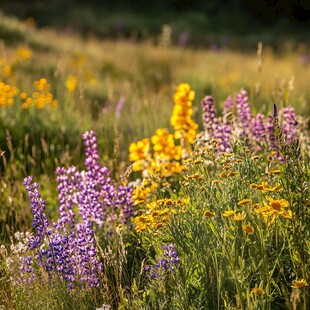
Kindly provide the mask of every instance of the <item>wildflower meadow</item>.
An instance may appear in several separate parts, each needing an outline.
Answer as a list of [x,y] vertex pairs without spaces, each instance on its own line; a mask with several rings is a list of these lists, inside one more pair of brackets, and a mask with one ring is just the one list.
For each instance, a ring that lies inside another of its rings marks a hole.
[[[0,77],[0,309],[182,309],[186,310],[203,309],[310,309],[310,198],[309,67],[299,62],[298,53],[286,52],[279,57],[261,43],[252,55],[240,55],[236,52],[193,50],[182,47],[155,45],[148,41],[134,44],[127,41],[104,42],[91,38],[84,41],[78,36],[68,36],[49,29],[37,29],[34,22],[16,20],[1,14]],[[15,36],[14,44],[5,38]]]

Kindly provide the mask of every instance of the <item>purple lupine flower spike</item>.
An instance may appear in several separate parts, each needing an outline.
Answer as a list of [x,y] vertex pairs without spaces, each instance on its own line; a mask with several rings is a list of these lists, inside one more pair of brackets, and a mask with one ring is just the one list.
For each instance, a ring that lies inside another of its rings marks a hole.
[[263,142],[265,139],[266,130],[264,124],[264,115],[262,114],[257,114],[255,118],[252,119],[251,124],[252,137],[255,142]]
[[250,130],[250,123],[252,118],[252,114],[248,102],[248,96],[247,92],[243,89],[237,94],[236,98],[237,116],[237,124],[239,131],[238,136],[240,136],[246,138],[249,136]]
[[205,131],[205,136],[207,140],[210,140],[214,138],[214,132],[217,125],[218,121],[216,117],[216,112],[214,104],[214,100],[212,96],[206,96],[202,101],[202,120]]
[[285,107],[282,112],[283,121],[282,122],[282,132],[284,136],[286,142],[290,144],[291,143],[294,141],[296,134],[296,118],[294,108],[290,107]]
[[145,266],[145,271],[151,272],[151,278],[154,279],[166,272],[173,272],[178,265],[180,260],[177,252],[175,248],[175,244],[171,244],[167,245],[165,243],[162,247],[163,253],[163,257],[158,258],[157,264],[155,265],[149,266]]
[[32,183],[33,178],[30,176],[25,178],[23,183],[30,199],[30,204],[33,216],[32,226],[36,229],[36,234],[31,238],[29,246],[31,250],[37,248],[42,242],[43,238],[45,234],[50,234],[50,232],[48,220],[44,212],[45,208],[46,208],[45,204],[45,200],[42,199],[39,191],[38,190],[39,184],[35,183]]

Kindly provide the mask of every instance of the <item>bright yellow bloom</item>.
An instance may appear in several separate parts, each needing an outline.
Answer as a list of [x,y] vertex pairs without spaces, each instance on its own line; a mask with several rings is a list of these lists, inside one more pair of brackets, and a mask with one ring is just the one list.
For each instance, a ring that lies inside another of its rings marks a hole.
[[250,199],[245,199],[240,201],[236,204],[239,206],[244,206],[251,203],[253,201]]
[[14,104],[14,100],[16,96],[18,93],[18,89],[15,87],[8,84],[6,84],[2,82],[0,82],[0,107],[4,107],[11,106]]
[[295,289],[299,289],[303,288],[307,286],[309,286],[309,285],[305,279],[301,279],[299,280],[294,280],[291,286],[291,287]]
[[254,232],[254,228],[251,226],[247,224],[248,225],[244,225],[243,228],[244,231],[250,234],[253,234]]
[[204,212],[204,216],[207,217],[211,218],[215,216],[215,213],[211,211],[207,210],[205,211]]
[[154,158],[157,157],[161,158],[165,160],[181,160],[182,150],[181,146],[176,146],[175,144],[173,135],[169,133],[167,129],[166,128],[156,129],[156,133],[151,139],[152,144],[153,142]]
[[175,139],[184,139],[184,142],[188,144],[193,144],[195,139],[198,126],[191,118],[193,113],[192,106],[192,102],[194,99],[195,95],[194,91],[190,90],[190,84],[184,83],[178,86],[176,92],[174,96],[174,107],[171,118],[170,117],[170,122],[173,127],[175,131]]
[[282,185],[278,184],[277,185],[273,187],[271,186],[266,182],[263,182],[257,186],[257,189],[262,191],[263,193],[270,192],[274,192],[279,191],[281,190],[281,186]]
[[244,220],[246,216],[244,212],[240,213],[241,212],[237,213],[234,215],[234,221],[243,221]]
[[139,185],[134,188],[132,198],[133,200],[135,205],[137,205],[144,202],[146,200],[148,195],[153,192],[158,188],[158,184],[153,182],[151,183],[145,180]]
[[[130,151],[129,157],[130,161],[137,162],[138,162],[142,161],[146,159],[150,156],[149,151],[150,153],[150,143],[148,138],[144,138],[136,143],[131,143],[129,147],[129,153]],[[136,170],[133,171],[138,171],[138,169]]]
[[73,75],[69,75],[66,80],[65,85],[68,91],[73,93],[76,88],[78,83],[78,79],[74,76]]
[[228,177],[232,177],[236,175],[236,172],[232,171],[231,170],[228,174]]
[[269,202],[270,207],[275,210],[279,210],[281,209],[289,206],[289,202],[286,200],[285,199],[275,200],[268,196],[266,196],[266,198]]
[[151,203],[146,204],[145,208],[146,209],[142,210],[142,215],[140,216],[135,217],[134,221],[135,225],[135,229],[138,233],[139,232],[146,230],[152,230],[161,228],[161,227],[171,219],[171,217],[177,213],[176,210],[168,208],[162,208],[162,200],[158,200]]
[[265,291],[261,288],[253,288],[252,291],[252,293],[258,296],[263,296],[261,295],[265,294]]
[[[266,196],[267,201],[269,202],[264,201],[263,203],[263,207],[258,206],[254,211],[255,213],[263,215],[264,218],[268,225],[269,226],[273,223],[275,222],[276,218],[280,216],[283,218],[287,219],[291,219],[292,217],[292,212],[293,211],[284,209],[289,206],[289,202],[285,199],[275,200],[268,196]],[[272,215],[272,219],[270,221],[269,217],[271,217]]]
[[223,213],[223,217],[232,217],[230,216],[235,215],[236,211],[234,210],[228,210]]

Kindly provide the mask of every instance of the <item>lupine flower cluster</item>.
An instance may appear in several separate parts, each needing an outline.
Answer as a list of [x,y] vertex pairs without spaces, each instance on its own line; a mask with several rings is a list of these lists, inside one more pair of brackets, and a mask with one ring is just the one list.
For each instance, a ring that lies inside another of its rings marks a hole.
[[74,225],[77,215],[72,211],[75,205],[79,211],[79,215],[83,221],[90,221],[107,230],[113,230],[117,225],[130,224],[130,220],[134,215],[134,208],[132,200],[132,188],[128,186],[122,185],[116,187],[112,182],[109,171],[106,167],[102,167],[98,161],[99,157],[97,142],[94,131],[90,131],[83,134],[84,143],[86,150],[85,171],[79,172],[76,167],[64,168],[59,168],[56,170],[59,194],[58,199],[60,203],[60,217],[56,225],[59,226]]
[[[90,287],[99,286],[99,272],[103,270],[103,265],[98,259],[96,253],[92,226],[90,222],[84,221],[78,224],[74,227],[71,221],[71,230],[64,232],[61,225],[50,225],[44,212],[45,207],[45,203],[38,190],[38,183],[32,183],[32,177],[26,177],[24,182],[30,201],[33,217],[33,226],[35,230],[35,235],[30,239],[29,246],[30,250],[34,250],[36,255],[36,262],[40,269],[47,273],[50,280],[58,279],[59,277],[67,282],[68,288],[72,288],[75,286],[88,286]],[[20,271],[23,279],[29,279],[29,274],[34,275],[34,269],[32,265],[32,256],[20,257],[21,266]],[[42,283],[46,281],[44,275],[37,271],[40,276]],[[26,281],[22,280],[23,284]]]
[[154,279],[159,277],[165,274],[165,273],[174,272],[177,267],[178,267],[179,261],[179,257],[175,248],[175,244],[171,244],[167,245],[165,243],[162,247],[163,253],[163,257],[158,258],[158,261],[156,265],[150,265],[145,266],[145,271],[150,272],[151,278]]
[[[131,225],[131,218],[135,215],[132,199],[132,188],[124,185],[114,186],[110,177],[109,170],[99,164],[99,155],[95,133],[91,131],[83,135],[86,156],[85,163],[86,170],[79,172],[76,167],[64,168],[57,168],[56,172],[58,185],[59,217],[58,221],[50,224],[44,212],[45,204],[38,189],[39,185],[32,182],[32,177],[25,178],[24,184],[29,196],[33,217],[33,226],[36,233],[30,238],[29,249],[35,251],[36,257],[36,264],[49,275],[47,276],[52,280],[59,277],[67,283],[68,289],[77,286],[99,287],[99,274],[104,268],[97,256],[94,234],[95,225],[109,235],[120,225]],[[35,275],[32,256],[20,257],[20,270],[25,280],[34,279],[34,275],[30,278],[28,274]],[[46,278],[38,271],[43,284]],[[24,279],[20,282],[25,283]]]
[[[264,114],[258,114],[253,117],[248,100],[248,93],[243,89],[236,95],[235,99],[228,97],[224,105],[223,113],[222,117],[216,117],[216,112],[213,98],[210,96],[205,97],[202,101],[203,116],[202,118],[205,131],[199,138],[206,141],[216,138],[217,142],[217,152],[231,152],[231,143],[235,137],[245,139],[248,143],[250,148],[254,150],[260,150],[264,147],[270,150],[277,150],[277,140],[275,127],[279,127],[280,132],[281,132],[286,143],[292,143],[296,136],[298,130],[296,124],[296,118],[294,110],[292,107],[283,108],[279,113],[276,111],[275,115],[269,115],[265,118]],[[234,110],[234,106],[237,114],[233,115]],[[231,115],[229,116],[229,111]]]

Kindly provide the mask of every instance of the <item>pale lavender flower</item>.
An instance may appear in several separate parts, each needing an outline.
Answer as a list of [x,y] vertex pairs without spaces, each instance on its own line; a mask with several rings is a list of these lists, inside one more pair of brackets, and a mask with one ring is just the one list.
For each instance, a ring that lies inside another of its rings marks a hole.
[[122,96],[119,100],[116,107],[115,112],[115,117],[118,118],[120,117],[126,102],[126,98]]
[[285,107],[282,111],[282,132],[284,136],[286,142],[290,144],[295,138],[296,134],[296,117],[295,112],[293,107]]
[[264,115],[262,114],[257,114],[251,121],[251,129],[252,137],[255,142],[264,142],[265,138],[265,134],[266,132],[264,124]]
[[216,112],[214,104],[214,100],[212,96],[206,96],[202,101],[202,120],[205,131],[205,137],[207,140],[211,140],[214,136],[214,132],[216,127],[218,123],[218,121],[216,117]]
[[232,130],[232,126],[229,124],[221,124],[223,125],[218,125],[215,130],[215,134],[214,136],[217,140],[217,151],[218,153],[223,152],[231,152],[231,142]]
[[236,98],[237,116],[237,131],[240,131],[239,136],[246,138],[249,136],[250,130],[250,125],[252,117],[252,115],[249,104],[248,103],[248,96],[247,91],[243,89],[237,94]]
[[23,284],[28,286],[33,284],[36,277],[35,272],[34,274],[33,261],[32,256],[28,256],[30,255],[26,256],[23,256],[19,257],[20,268],[19,269],[20,272],[17,283],[19,285]]
[[231,96],[228,96],[225,102],[224,103],[223,112],[223,116],[232,111],[233,107],[233,100]]

